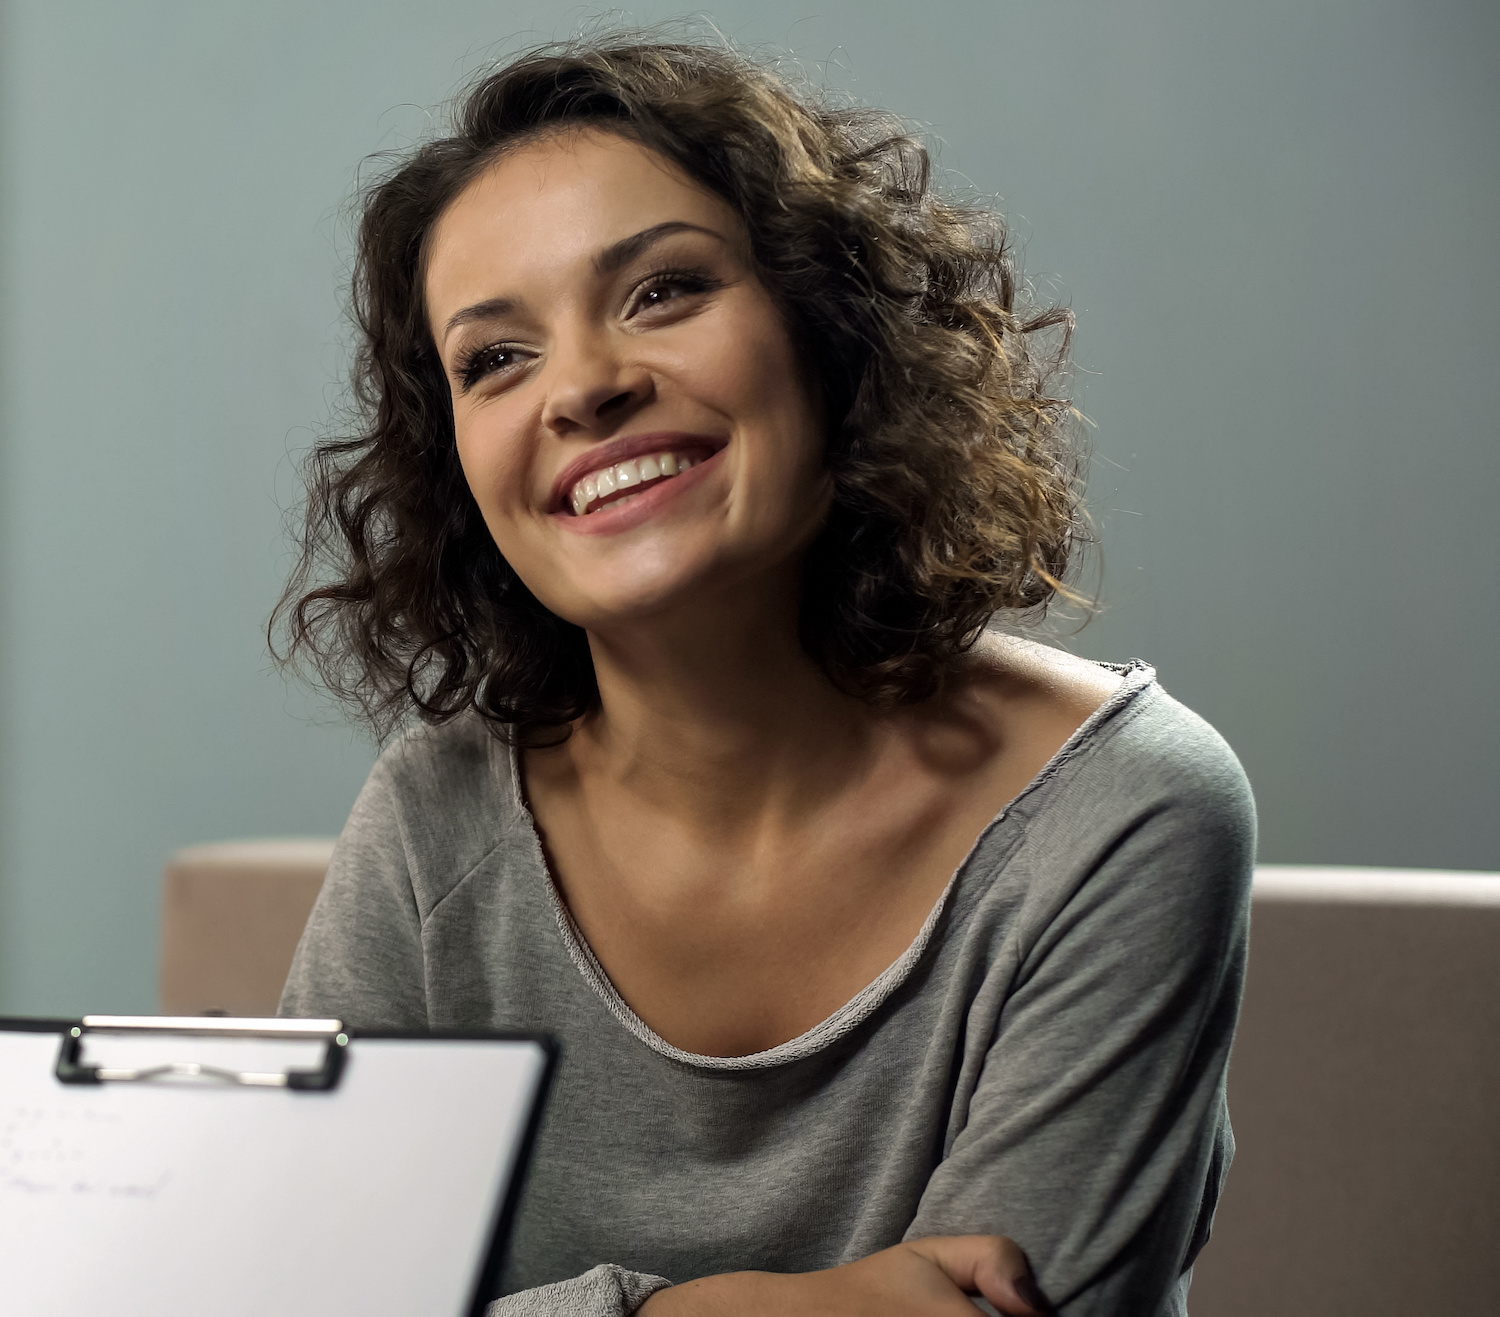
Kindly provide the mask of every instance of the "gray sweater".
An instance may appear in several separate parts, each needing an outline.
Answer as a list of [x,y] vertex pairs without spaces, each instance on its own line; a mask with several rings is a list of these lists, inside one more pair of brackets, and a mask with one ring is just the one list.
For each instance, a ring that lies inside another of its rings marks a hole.
[[1224,1079],[1243,982],[1255,825],[1250,789],[1235,756],[1209,725],[1164,693],[1149,666],[1132,661],[1122,686],[981,835],[906,953],[847,1004],[803,1036],[751,1057],[721,1058],[684,1053],[653,1034],[616,993],[558,896],[518,789],[514,754],[472,719],[413,731],[382,754],[353,810],[294,961],[282,1013],[340,1017],[356,1027],[485,1028],[552,1033],[562,1044],[559,1071],[529,1167],[495,1315],[625,1315],[665,1283],[734,1270],[808,1271],[851,1261],[906,1239],[934,1234],[1005,1233],[1025,1248],[1043,1289],[1067,1317],[1178,1317],[1233,1152]]

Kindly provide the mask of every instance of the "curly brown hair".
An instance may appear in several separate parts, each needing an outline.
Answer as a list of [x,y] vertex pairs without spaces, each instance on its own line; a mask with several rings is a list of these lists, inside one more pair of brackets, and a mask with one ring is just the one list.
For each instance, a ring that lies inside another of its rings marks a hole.
[[1081,503],[1082,458],[1074,409],[1053,392],[1066,365],[1073,316],[1060,308],[1018,310],[1018,280],[998,215],[936,195],[927,149],[893,117],[791,86],[775,72],[722,46],[616,38],[543,46],[486,74],[459,100],[452,134],[425,143],[365,190],[353,285],[353,315],[360,334],[352,375],[358,433],[317,443],[306,462],[307,504],[298,565],[270,623],[273,639],[284,622],[291,642],[281,661],[309,659],[333,693],[356,704],[383,734],[410,714],[440,722],[471,708],[502,734],[525,745],[565,737],[572,722],[598,705],[587,634],[541,605],[494,546],[456,458],[450,391],[429,329],[423,294],[425,245],[444,209],[505,149],[553,130],[587,125],[619,133],[658,153],[729,203],[744,220],[760,277],[780,306],[823,402],[833,507],[805,561],[800,612],[801,642],[836,686],[882,707],[927,699],[998,612],[1037,618],[1057,592],[1082,602],[1063,582],[1074,548],[1089,538]]

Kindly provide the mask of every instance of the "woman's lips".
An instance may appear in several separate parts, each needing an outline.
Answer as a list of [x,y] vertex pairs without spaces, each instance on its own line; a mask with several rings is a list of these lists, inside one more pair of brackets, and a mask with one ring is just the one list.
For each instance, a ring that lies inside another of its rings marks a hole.
[[709,458],[724,448],[728,440],[706,435],[676,431],[658,431],[626,436],[592,447],[566,466],[555,480],[551,497],[551,510],[572,513],[571,500],[574,487],[586,477],[631,460],[669,452],[679,456],[688,456],[695,460]]
[[603,505],[626,501],[639,495],[660,480],[674,479],[706,458],[700,451],[698,457],[688,453],[665,452],[648,454],[637,459],[630,459],[588,474],[572,487],[570,503],[575,515],[586,515]]
[[607,503],[584,515],[576,515],[569,506],[551,514],[562,527],[572,532],[586,535],[613,534],[628,530],[652,518],[664,507],[696,487],[716,469],[722,449],[695,462],[691,468],[669,478],[657,480],[627,500]]

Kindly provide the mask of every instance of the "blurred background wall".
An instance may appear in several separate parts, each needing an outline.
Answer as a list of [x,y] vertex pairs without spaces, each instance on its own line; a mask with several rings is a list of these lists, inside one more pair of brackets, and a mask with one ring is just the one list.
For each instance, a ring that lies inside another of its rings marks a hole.
[[[1079,399],[1094,425],[1093,507],[1104,532],[1103,616],[1068,644],[1091,657],[1148,657],[1169,690],[1214,722],[1239,752],[1257,789],[1264,861],[1500,869],[1497,799],[1497,429],[1500,9],[1481,0],[1068,0],[725,0],[706,12],[734,40],[792,52],[817,79],[920,120],[958,183],[1001,198],[1040,288],[1078,311]],[[338,402],[347,229],[341,215],[365,154],[411,143],[461,79],[496,54],[571,31],[597,11],[572,5],[461,0],[264,0],[237,6],[172,0],[0,0],[0,1012],[153,1011],[158,890],[162,862],[179,845],[229,837],[337,832],[374,753],[333,709],[283,682],[268,662],[262,629],[288,561],[282,516],[296,501],[295,463]],[[654,2],[618,13],[648,23],[683,12]]]

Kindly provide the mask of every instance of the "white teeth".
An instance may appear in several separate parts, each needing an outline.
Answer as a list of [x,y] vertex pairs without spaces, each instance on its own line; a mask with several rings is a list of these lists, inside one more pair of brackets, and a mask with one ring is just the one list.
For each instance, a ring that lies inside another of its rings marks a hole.
[[[704,459],[665,452],[646,456],[637,460],[629,460],[592,472],[573,486],[569,499],[575,515],[586,515],[591,504],[616,492],[644,482],[677,475],[701,463]],[[640,495],[628,495],[612,501],[611,506],[616,506],[630,501]]]

